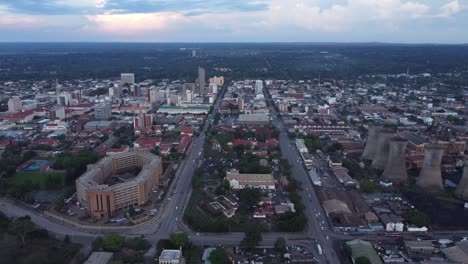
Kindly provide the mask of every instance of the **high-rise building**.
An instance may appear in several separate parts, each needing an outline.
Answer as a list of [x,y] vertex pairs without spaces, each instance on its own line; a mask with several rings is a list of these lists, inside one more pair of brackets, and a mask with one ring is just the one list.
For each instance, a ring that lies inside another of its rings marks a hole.
[[141,87],[139,86],[132,86],[131,91],[132,91],[132,95],[135,97],[137,97],[141,96]]
[[72,101],[72,97],[70,93],[66,92],[60,92],[62,93],[58,94],[57,100],[57,105],[69,106],[70,105]]
[[120,84],[122,85],[127,84],[133,85],[135,82],[134,74],[132,73],[122,73],[121,76],[121,80]]
[[52,108],[49,110],[49,119],[54,120],[58,119],[61,120],[65,119],[66,115],[65,111],[65,107],[61,106],[57,106]]
[[17,112],[21,111],[23,109],[22,104],[22,102],[20,98],[18,97],[12,97],[14,98],[10,98],[8,102],[8,112],[14,113]]
[[57,101],[56,103],[59,105],[61,105],[60,92],[61,94],[62,87],[58,84],[58,80],[56,83],[56,94],[57,98],[56,102]]
[[238,101],[238,107],[239,111],[243,111],[244,109],[244,100],[243,98],[239,98]]
[[137,129],[144,129],[152,126],[153,124],[153,115],[149,114],[143,114],[134,118],[134,128]]
[[150,88],[152,89],[148,89],[147,95],[148,97],[148,101],[152,104],[154,104],[158,102],[158,92],[156,88]]
[[104,102],[106,103],[100,103],[94,106],[94,115],[95,119],[101,120],[105,120],[109,119],[112,115],[111,104],[108,102]]
[[211,83],[215,84],[219,86],[223,86],[224,84],[224,78],[223,76],[217,77],[219,76],[214,76],[214,77],[209,79],[209,83],[211,84]]
[[192,49],[192,57],[197,57],[197,50],[196,49]]
[[218,85],[213,83],[210,83],[209,86],[209,92],[214,93],[212,94],[217,94],[218,92]]
[[263,81],[261,80],[257,80],[255,83],[255,93],[258,94],[263,94]]
[[202,67],[198,67],[198,85],[199,83],[200,94],[205,95],[206,93],[206,73],[204,68]]

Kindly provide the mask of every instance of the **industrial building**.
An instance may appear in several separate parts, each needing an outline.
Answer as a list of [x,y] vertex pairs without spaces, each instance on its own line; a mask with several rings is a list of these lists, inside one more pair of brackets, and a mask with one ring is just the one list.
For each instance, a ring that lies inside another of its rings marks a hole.
[[[162,173],[162,160],[159,156],[146,152],[127,152],[104,157],[97,163],[88,165],[88,170],[76,180],[77,198],[82,205],[87,208],[89,215],[96,219],[107,219],[113,216],[116,211],[128,209],[130,207],[146,204],[150,199],[150,191],[159,189],[159,180]],[[135,177],[128,177],[129,172],[142,169]]]

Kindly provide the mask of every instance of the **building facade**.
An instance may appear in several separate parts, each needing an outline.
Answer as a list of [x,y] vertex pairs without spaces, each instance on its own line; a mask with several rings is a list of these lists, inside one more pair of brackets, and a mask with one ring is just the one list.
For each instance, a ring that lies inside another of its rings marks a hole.
[[[159,156],[146,152],[135,152],[128,152],[105,157],[95,164],[88,165],[88,170],[76,180],[77,198],[80,203],[87,208],[89,215],[96,219],[107,219],[112,217],[114,213],[121,210],[125,210],[133,206],[144,205],[150,201],[150,191],[159,189],[159,180],[162,173],[162,160]],[[142,168],[136,177],[118,183],[110,184],[107,180],[118,174]]]

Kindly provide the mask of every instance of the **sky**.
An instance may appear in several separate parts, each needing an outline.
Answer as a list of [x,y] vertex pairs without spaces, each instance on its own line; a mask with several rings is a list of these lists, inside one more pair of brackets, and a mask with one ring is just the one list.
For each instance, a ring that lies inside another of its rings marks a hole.
[[278,0],[0,0],[0,42],[24,41],[29,42],[199,42],[381,42],[404,43],[468,43],[468,0]]

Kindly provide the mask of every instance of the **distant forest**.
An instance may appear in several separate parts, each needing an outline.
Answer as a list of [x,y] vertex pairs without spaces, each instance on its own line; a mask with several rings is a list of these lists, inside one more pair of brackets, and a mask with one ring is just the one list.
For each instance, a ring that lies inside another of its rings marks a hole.
[[[371,43],[360,44],[268,43],[97,43],[0,43],[0,81],[61,79],[62,80],[117,77],[123,72],[134,72],[138,82],[147,79],[178,79],[195,80],[198,66],[206,67],[207,76],[220,75],[235,79],[242,78],[311,79],[318,77],[348,79],[365,74],[393,74],[406,73],[407,69],[412,73],[464,73],[456,79],[458,84],[467,85],[468,55],[468,45],[407,45]],[[192,57],[192,48],[196,48],[201,55],[197,57]],[[217,68],[229,68],[227,72],[215,70]]]

